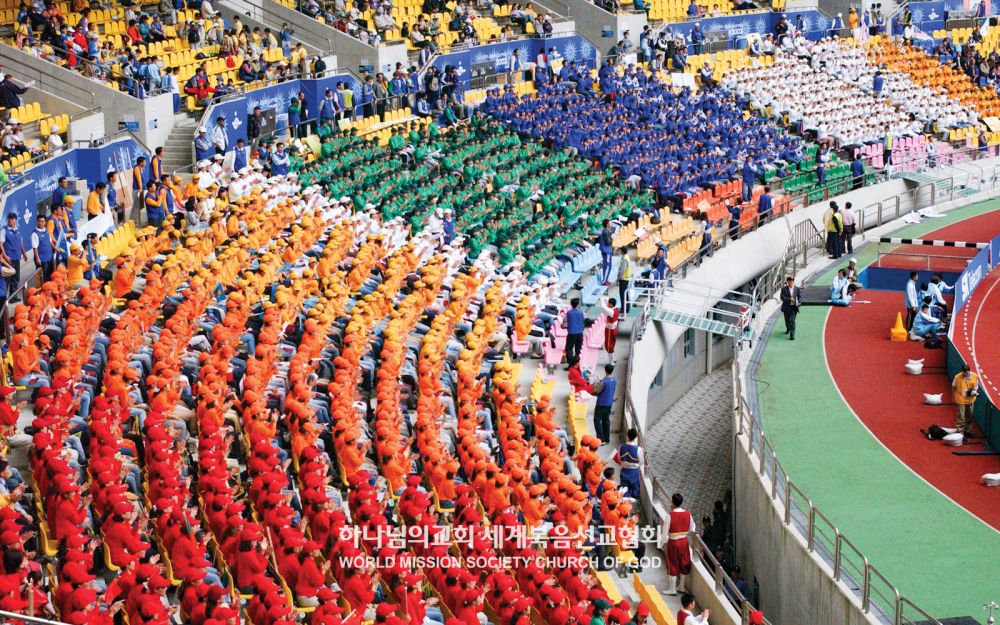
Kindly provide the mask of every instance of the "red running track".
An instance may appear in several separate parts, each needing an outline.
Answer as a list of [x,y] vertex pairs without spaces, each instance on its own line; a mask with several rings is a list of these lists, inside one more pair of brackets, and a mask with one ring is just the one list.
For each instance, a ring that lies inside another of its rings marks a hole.
[[[920,431],[932,423],[954,427],[955,409],[951,403],[950,382],[944,370],[946,350],[927,350],[918,342],[890,342],[887,333],[897,313],[903,310],[901,292],[861,291],[858,298],[872,303],[831,309],[825,329],[826,357],[833,377],[844,398],[861,421],[886,448],[925,480],[970,512],[1000,531],[1000,506],[996,505],[995,491],[979,484],[982,474],[1000,471],[997,458],[989,456],[954,456],[952,447],[926,439]],[[996,332],[1000,324],[1000,275],[1000,270],[990,273],[979,286],[955,322],[954,345],[968,359],[975,352],[977,367],[987,389],[995,399],[1000,397],[1000,344]],[[1000,214],[998,210],[953,224],[924,235],[924,239],[964,241],[989,241],[1000,232]],[[904,365],[908,359],[925,358],[925,373],[919,376],[905,375]],[[930,406],[923,403],[923,393],[942,393],[945,406]],[[953,250],[920,246],[905,246],[901,251]]]
[[[858,300],[871,300],[869,304],[856,303],[846,308],[832,308],[825,329],[826,358],[834,380],[848,404],[863,423],[886,448],[925,480],[970,512],[1000,531],[1000,508],[997,504],[996,491],[978,483],[982,475],[1000,470],[997,458],[988,456],[956,456],[951,453],[956,449],[940,442],[927,440],[920,431],[933,423],[948,427],[954,427],[955,409],[953,405],[931,406],[924,404],[923,393],[943,393],[943,402],[951,403],[950,382],[944,369],[946,350],[926,350],[920,342],[892,342],[888,340],[888,331],[897,313],[902,310],[902,293],[885,291],[860,291]],[[904,374],[906,360],[925,358],[925,372],[918,376]]]
[[915,270],[925,270],[957,273],[963,271],[978,250],[974,248],[961,248],[939,247],[916,245],[905,245],[881,256],[878,262],[878,267]]

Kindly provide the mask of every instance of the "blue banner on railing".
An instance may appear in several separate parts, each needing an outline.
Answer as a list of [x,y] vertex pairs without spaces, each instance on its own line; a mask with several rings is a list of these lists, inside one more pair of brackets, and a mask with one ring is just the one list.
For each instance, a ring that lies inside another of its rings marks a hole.
[[[211,105],[204,118],[208,126],[216,124],[219,117],[224,118],[227,136],[231,147],[240,139],[247,140],[246,121],[257,105],[264,111],[271,110],[277,115],[286,113],[291,98],[300,92],[304,94],[310,119],[318,117],[319,105],[327,89],[335,90],[338,82],[345,82],[354,94],[354,106],[357,113],[360,108],[361,82],[352,74],[338,74],[317,79],[300,79],[264,87],[247,92],[238,97]],[[530,39],[478,46],[469,50],[437,56],[433,64],[442,70],[448,65],[456,66],[466,87],[470,86],[473,66],[493,62],[495,72],[507,72],[512,54],[516,48],[524,63],[535,60],[542,48],[554,48],[563,59],[575,61],[592,69],[595,65],[597,50],[583,38],[577,35],[568,35],[539,39]]]
[[138,156],[148,156],[146,150],[131,137],[125,137],[94,148],[74,148],[30,168],[26,173],[27,182],[6,194],[3,199],[3,214],[17,213],[22,236],[29,236],[35,225],[38,205],[48,200],[61,177],[86,179],[90,188],[98,181],[106,180],[108,171],[129,171]]
[[964,9],[962,0],[932,0],[928,1],[916,2],[909,3],[913,24],[930,36],[934,30],[943,29],[949,12]]
[[991,241],[991,254],[990,267],[991,269],[1000,266],[1000,234]]
[[492,73],[504,73],[509,71],[511,60],[516,49],[523,65],[535,61],[543,49],[547,51],[554,48],[557,54],[552,56],[568,61],[572,61],[591,69],[595,67],[598,51],[583,37],[576,35],[568,35],[539,39],[528,39],[477,46],[467,50],[440,55],[431,63],[441,71],[450,65],[456,67],[459,75],[469,89],[472,76],[472,69],[479,66],[492,66]]
[[255,107],[259,107],[264,111],[272,110],[277,114],[286,114],[291,98],[300,92],[304,94],[309,117],[314,119],[318,116],[319,104],[327,89],[335,90],[338,82],[345,82],[354,93],[355,105],[359,102],[361,86],[357,79],[349,74],[338,74],[316,79],[303,79],[290,81],[264,87],[247,92],[236,98],[211,105],[205,117],[206,125],[213,125],[219,117],[224,118],[229,145],[233,147],[238,139],[247,139],[246,124]]
[[955,286],[955,297],[954,314],[961,310],[990,269],[992,257],[991,252],[991,247],[981,249],[961,274]]

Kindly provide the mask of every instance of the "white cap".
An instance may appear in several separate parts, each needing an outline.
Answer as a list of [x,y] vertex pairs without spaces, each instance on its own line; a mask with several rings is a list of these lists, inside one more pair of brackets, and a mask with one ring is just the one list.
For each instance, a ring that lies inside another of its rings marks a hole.
[[15,118],[11,116],[8,120],[8,125],[17,125],[21,123]]
[[207,132],[207,129],[203,126],[199,126],[197,130],[198,133],[202,133]]
[[224,160],[224,156],[220,154],[216,154],[212,157],[213,159],[214,160]]

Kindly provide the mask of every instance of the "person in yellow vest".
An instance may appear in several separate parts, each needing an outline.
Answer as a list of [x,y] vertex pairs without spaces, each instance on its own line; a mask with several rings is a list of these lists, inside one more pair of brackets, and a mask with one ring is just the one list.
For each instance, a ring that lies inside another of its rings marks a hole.
[[102,196],[107,184],[103,182],[97,182],[93,190],[89,193],[86,205],[86,209],[88,220],[96,218],[103,212],[104,208]]
[[957,407],[956,428],[963,436],[963,441],[969,437],[973,421],[973,407],[979,393],[978,386],[978,377],[976,373],[971,372],[969,365],[963,364],[960,372],[952,380],[953,396],[953,401]]
[[628,299],[628,289],[632,276],[632,263],[626,246],[619,248],[620,258],[618,284],[622,315],[627,315],[629,306]]
[[160,180],[163,173],[162,169],[163,147],[157,147],[150,162],[150,168],[151,174],[150,179],[157,181]]
[[885,129],[885,134],[883,143],[884,153],[884,164],[887,168],[890,165],[894,139],[892,131],[890,127],[886,124]]
[[132,188],[135,199],[134,205],[139,215],[136,217],[141,216],[142,208],[145,205],[144,200],[146,185],[144,175],[146,159],[142,155],[136,159],[136,163],[131,171]]
[[83,274],[88,267],[88,262],[84,255],[82,247],[77,244],[73,244],[70,249],[70,254],[67,263],[67,282],[74,288],[81,288],[87,284]]

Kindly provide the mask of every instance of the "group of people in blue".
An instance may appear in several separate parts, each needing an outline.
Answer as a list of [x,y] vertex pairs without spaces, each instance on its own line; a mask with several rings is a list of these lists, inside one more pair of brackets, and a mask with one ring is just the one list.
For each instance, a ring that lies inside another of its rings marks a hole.
[[610,62],[599,69],[600,96],[567,79],[542,85],[536,93],[517,98],[511,91],[490,90],[480,110],[509,124],[516,130],[559,148],[572,147],[582,156],[619,170],[622,177],[655,189],[661,202],[675,201],[679,194],[694,194],[701,187],[744,177],[743,163],[753,159],[755,175],[768,165],[800,160],[800,141],[764,117],[747,117],[727,92],[717,87],[704,87],[699,91],[673,87],[641,68],[631,65],[621,73]]

